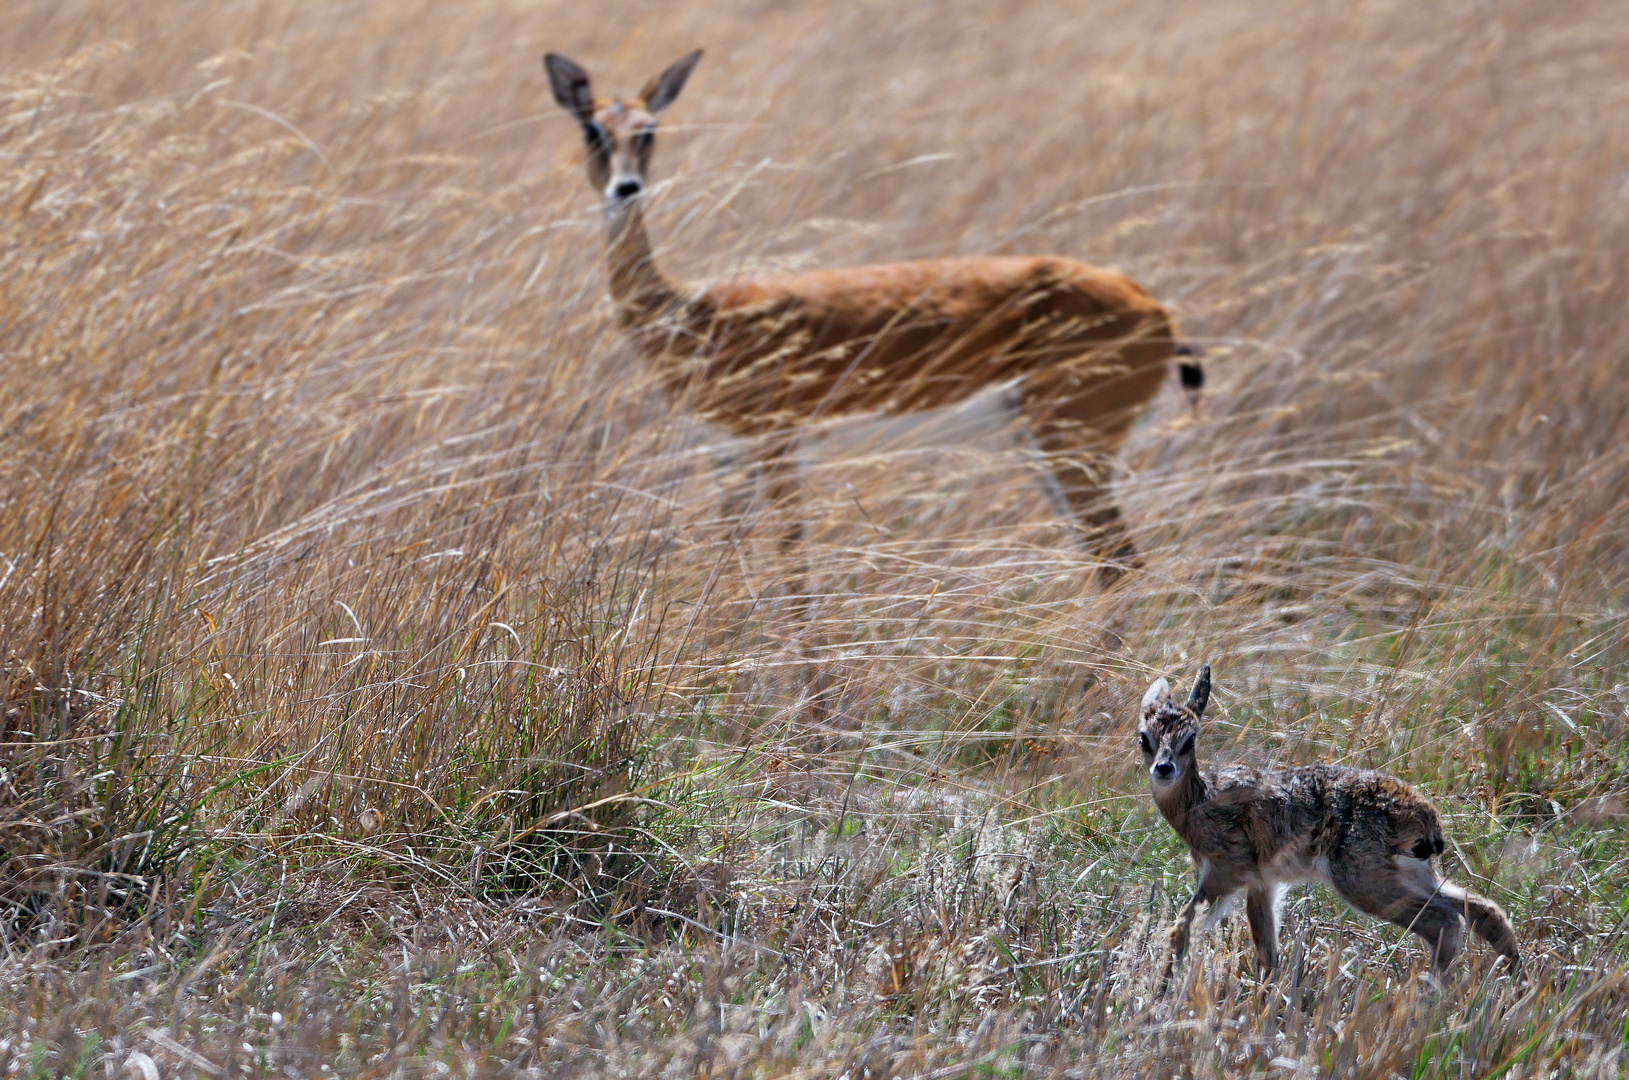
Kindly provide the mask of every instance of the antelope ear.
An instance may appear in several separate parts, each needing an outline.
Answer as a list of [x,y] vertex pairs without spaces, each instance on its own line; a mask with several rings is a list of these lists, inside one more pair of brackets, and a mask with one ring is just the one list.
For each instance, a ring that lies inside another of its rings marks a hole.
[[554,98],[561,107],[574,114],[583,124],[591,119],[593,111],[593,101],[588,74],[581,66],[560,54],[550,53],[544,56],[544,65],[548,74]]
[[1211,667],[1207,664],[1202,666],[1193,686],[1186,707],[1191,710],[1196,717],[1202,717],[1210,696],[1211,684]]
[[654,78],[641,90],[640,97],[646,108],[653,114],[667,107],[679,94],[693,69],[702,57],[702,49],[697,49],[671,65],[660,75]]
[[1170,698],[1170,686],[1167,680],[1161,677],[1149,686],[1142,699],[1141,708],[1145,717]]

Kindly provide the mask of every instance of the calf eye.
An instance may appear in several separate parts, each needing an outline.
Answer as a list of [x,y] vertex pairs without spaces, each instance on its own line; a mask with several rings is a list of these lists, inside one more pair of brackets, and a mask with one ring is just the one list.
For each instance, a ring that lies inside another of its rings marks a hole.
[[1190,733],[1186,738],[1178,751],[1179,754],[1187,754],[1193,752],[1195,741],[1195,734]]
[[1433,853],[1433,845],[1427,839],[1419,839],[1413,847],[1411,853],[1415,858],[1423,860],[1430,858]]
[[605,130],[598,122],[590,121],[585,124],[583,129],[586,142],[590,149],[599,150],[605,143],[608,136]]
[[1154,748],[1151,739],[1148,733],[1145,731],[1139,733],[1139,737],[1143,754],[1153,754]]
[[634,141],[637,149],[642,151],[647,149],[651,146],[654,136],[654,130],[647,129],[638,133],[635,137]]

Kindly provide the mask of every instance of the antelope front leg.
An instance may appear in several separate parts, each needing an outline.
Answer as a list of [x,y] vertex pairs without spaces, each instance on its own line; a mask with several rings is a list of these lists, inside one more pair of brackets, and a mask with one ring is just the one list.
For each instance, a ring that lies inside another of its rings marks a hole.
[[825,722],[827,711],[828,682],[818,654],[824,638],[812,616],[812,602],[809,583],[809,568],[804,548],[806,529],[804,521],[803,480],[789,442],[779,442],[764,456],[765,492],[773,517],[784,519],[776,547],[783,567],[782,579],[792,619],[801,624],[797,632],[801,643],[800,652],[808,670],[807,694],[810,712],[815,720]]
[[[751,516],[751,506],[762,481],[762,464],[755,456],[744,469],[734,454],[721,453],[714,456],[714,467],[720,492],[719,518],[729,526],[732,536],[737,542],[743,539]],[[745,473],[745,477],[731,477],[738,469]]]
[[781,532],[777,539],[777,551],[785,564],[783,580],[794,612],[801,619],[806,618],[809,604],[807,581],[808,568],[802,549],[806,534],[803,518],[803,484],[796,460],[791,456],[789,444],[777,443],[762,458],[766,497],[773,519],[777,519]]
[[1159,982],[1158,996],[1167,994],[1174,969],[1184,956],[1188,947],[1192,922],[1201,903],[1214,902],[1214,897],[1202,884],[1179,914],[1169,933],[1168,956]]

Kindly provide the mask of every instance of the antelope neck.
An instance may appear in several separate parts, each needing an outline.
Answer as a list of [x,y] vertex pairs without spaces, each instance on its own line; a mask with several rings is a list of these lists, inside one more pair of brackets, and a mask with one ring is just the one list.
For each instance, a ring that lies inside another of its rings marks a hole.
[[678,290],[656,267],[638,196],[634,196],[608,211],[607,252],[611,295],[621,309],[625,323],[644,324],[670,313],[678,302]]
[[1156,803],[1162,814],[1179,834],[1183,834],[1187,816],[1192,808],[1206,799],[1208,794],[1207,786],[1196,764],[1193,768],[1185,769],[1178,782],[1162,793],[1156,791],[1154,795]]

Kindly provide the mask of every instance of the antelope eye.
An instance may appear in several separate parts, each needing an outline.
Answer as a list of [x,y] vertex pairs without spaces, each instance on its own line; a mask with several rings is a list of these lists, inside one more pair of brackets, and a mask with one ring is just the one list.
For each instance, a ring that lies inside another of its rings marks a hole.
[[1178,753],[1183,754],[1192,753],[1195,742],[1195,734],[1190,733],[1182,743]]
[[1151,755],[1154,751],[1153,743],[1148,733],[1146,731],[1138,733],[1143,753]]
[[634,140],[636,148],[642,151],[648,149],[652,144],[654,137],[654,130],[647,129],[640,132],[636,135]]
[[598,122],[590,121],[585,124],[583,129],[585,140],[590,149],[599,150],[607,140],[607,132]]

